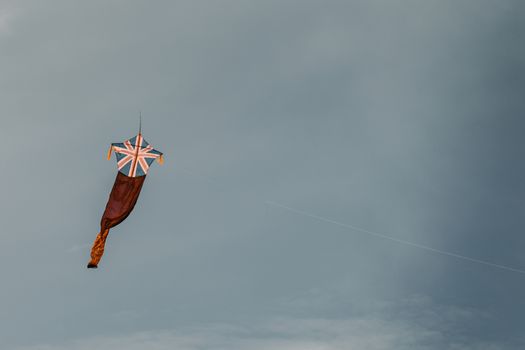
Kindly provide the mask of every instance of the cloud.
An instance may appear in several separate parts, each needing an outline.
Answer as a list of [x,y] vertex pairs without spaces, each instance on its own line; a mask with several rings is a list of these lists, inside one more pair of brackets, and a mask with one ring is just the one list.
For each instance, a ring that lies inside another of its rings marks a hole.
[[[500,339],[521,337],[525,287],[520,276],[402,246],[264,206],[264,200],[277,201],[308,212],[433,247],[507,265],[522,266],[523,217],[523,117],[523,10],[516,0],[488,1],[303,1],[134,1],[54,2],[4,0],[0,2],[0,93],[2,104],[0,135],[8,146],[1,150],[6,166],[0,184],[2,219],[0,270],[2,275],[0,333],[3,349],[33,345],[35,349],[135,348],[227,349],[390,348],[488,348]],[[109,143],[127,138],[136,131],[138,108],[143,110],[146,137],[168,156],[165,166],[154,169],[133,214],[112,233],[102,270],[88,271],[85,266],[115,174],[115,163],[103,161]],[[398,299],[411,294],[426,294],[441,302],[452,300],[457,307],[438,306],[424,298]],[[492,318],[470,309],[491,310]],[[312,296],[296,297],[313,288]],[[388,298],[386,305],[368,305]],[[203,327],[188,328],[198,321]]]
[[4,7],[0,7],[0,35],[10,34],[11,25],[12,21],[15,16],[15,12],[13,9]]
[[69,253],[74,253],[79,251],[88,250],[90,249],[90,244],[88,243],[84,243],[86,244],[79,244],[73,245],[66,250]]
[[422,296],[415,296],[396,303],[387,302],[376,305],[375,311],[364,314],[357,312],[354,317],[340,318],[281,318],[253,324],[249,326],[234,324],[212,324],[169,330],[146,331],[112,336],[106,336],[75,340],[67,343],[54,345],[36,345],[13,350],[86,350],[90,349],[135,350],[195,350],[199,349],[236,350],[246,349],[257,350],[348,350],[356,349],[383,350],[389,349],[404,350],[412,349],[425,350],[441,349],[464,350],[489,350],[508,349],[508,344],[499,344],[494,342],[472,339],[465,335],[458,335],[458,324],[489,316],[469,309],[439,305]]

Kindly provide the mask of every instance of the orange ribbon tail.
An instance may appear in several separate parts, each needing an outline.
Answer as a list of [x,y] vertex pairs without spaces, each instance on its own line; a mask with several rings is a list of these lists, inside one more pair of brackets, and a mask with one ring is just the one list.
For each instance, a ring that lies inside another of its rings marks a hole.
[[102,257],[104,252],[105,244],[109,231],[109,229],[105,229],[98,234],[93,244],[91,252],[91,259],[87,266],[89,268],[97,268],[100,261]]

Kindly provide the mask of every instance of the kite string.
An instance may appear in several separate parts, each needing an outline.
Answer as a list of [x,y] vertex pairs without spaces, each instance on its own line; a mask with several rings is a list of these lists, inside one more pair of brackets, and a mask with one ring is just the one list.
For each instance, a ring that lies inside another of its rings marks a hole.
[[350,230],[357,231],[373,236],[401,244],[407,245],[438,254],[455,258],[492,267],[501,269],[522,274],[525,274],[525,270],[490,262],[443,250],[401,239],[396,238],[380,233],[372,231],[359,227],[343,223],[327,218],[297,209],[272,201],[266,201],[266,204],[292,212],[296,214],[308,217],[324,222],[336,225]]
[[[351,230],[360,232],[383,239],[420,249],[432,252],[437,254],[475,263],[500,269],[517,273],[525,274],[525,270],[470,257],[448,251],[438,249],[410,241],[396,238],[377,232],[369,230],[356,226],[348,224],[314,214],[287,206],[283,204],[272,201],[266,201],[265,204],[280,208],[296,214],[312,218],[323,222],[328,223]],[[194,177],[197,176],[200,180],[213,184],[217,182],[206,177],[189,171],[188,170],[179,168],[179,170]],[[267,217],[268,213],[265,214]]]

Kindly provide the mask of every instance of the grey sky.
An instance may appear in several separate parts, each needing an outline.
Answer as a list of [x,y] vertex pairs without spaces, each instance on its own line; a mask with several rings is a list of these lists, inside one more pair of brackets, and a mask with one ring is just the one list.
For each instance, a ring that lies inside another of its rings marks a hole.
[[[265,204],[268,200],[406,240],[478,259],[525,269],[523,246],[525,179],[523,131],[525,127],[525,6],[522,1],[388,0],[356,1],[10,1],[0,0],[0,92],[2,149],[0,259],[0,342],[5,350],[164,349],[276,349],[280,350],[403,349],[523,349],[525,276],[424,251],[354,232]],[[84,268],[116,171],[115,163],[104,161],[108,145],[136,134],[139,108],[143,113],[144,137],[166,155],[165,166],[153,165],[133,214],[110,233],[106,254],[96,272]]]

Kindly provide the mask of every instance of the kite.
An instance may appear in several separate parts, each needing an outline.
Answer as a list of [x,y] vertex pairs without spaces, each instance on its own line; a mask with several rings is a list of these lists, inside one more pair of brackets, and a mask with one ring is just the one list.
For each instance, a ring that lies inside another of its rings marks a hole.
[[143,137],[139,127],[139,133],[135,136],[121,143],[112,143],[108,152],[107,159],[110,160],[112,152],[115,152],[117,162],[118,172],[100,223],[101,228],[93,244],[91,252],[91,259],[87,266],[89,268],[97,268],[103,254],[107,237],[110,229],[119,224],[128,217],[135,205],[139,196],[142,187],[151,164],[156,160],[162,165],[163,163],[163,154],[152,147]]

